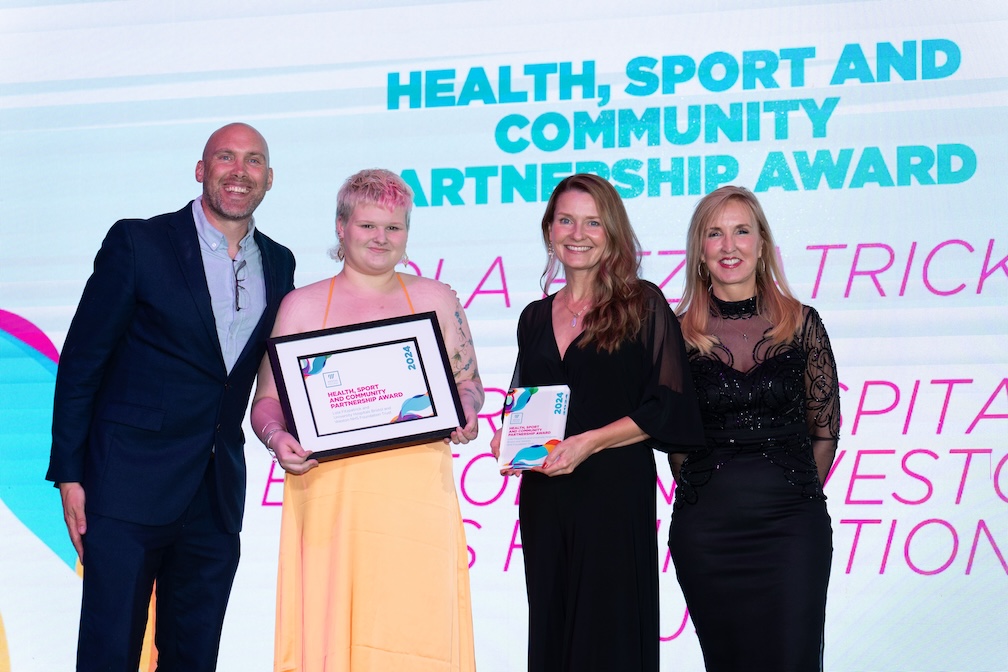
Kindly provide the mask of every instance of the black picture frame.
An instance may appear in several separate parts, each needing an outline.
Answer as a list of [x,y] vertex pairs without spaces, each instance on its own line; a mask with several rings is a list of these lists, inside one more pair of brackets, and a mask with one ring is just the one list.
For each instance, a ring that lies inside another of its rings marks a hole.
[[464,414],[435,312],[429,312],[267,339],[267,351],[288,430],[319,461],[385,450],[447,438],[458,427],[465,425]]

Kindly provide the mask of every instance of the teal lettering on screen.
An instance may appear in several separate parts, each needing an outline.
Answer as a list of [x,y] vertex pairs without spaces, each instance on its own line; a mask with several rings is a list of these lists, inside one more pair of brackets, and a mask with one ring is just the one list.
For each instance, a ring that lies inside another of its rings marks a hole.
[[[454,166],[449,156],[436,161],[436,167],[400,170],[415,192],[418,208],[546,201],[558,181],[575,172],[591,172],[611,181],[623,198],[696,197],[733,181],[751,186],[755,192],[916,188],[961,184],[975,177],[979,164],[976,150],[953,137],[923,142],[882,133],[861,145],[850,141],[852,124],[870,128],[898,124],[902,109],[888,110],[875,93],[845,107],[844,100],[855,87],[916,84],[955,77],[962,63],[962,51],[952,39],[932,38],[845,44],[830,52],[812,45],[786,45],[740,51],[713,50],[705,54],[641,54],[632,56],[621,69],[592,60],[486,65],[386,73],[387,113],[454,107],[506,107],[488,130],[488,139],[501,153],[501,160]],[[830,136],[845,138],[830,147]]]

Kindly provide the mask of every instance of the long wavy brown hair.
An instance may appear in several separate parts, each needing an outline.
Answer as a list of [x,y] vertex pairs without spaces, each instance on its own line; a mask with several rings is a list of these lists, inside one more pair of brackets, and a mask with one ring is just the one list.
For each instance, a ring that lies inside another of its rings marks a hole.
[[631,226],[624,204],[613,186],[607,181],[593,174],[576,174],[566,178],[557,185],[548,202],[542,221],[543,241],[550,253],[542,278],[542,286],[545,292],[562,271],[562,266],[552,253],[550,235],[559,197],[567,191],[581,191],[592,197],[606,235],[606,243],[592,287],[593,306],[584,318],[584,334],[579,344],[583,347],[594,342],[600,350],[615,352],[622,342],[637,337],[647,312],[646,296],[640,278],[640,244]]
[[750,212],[753,225],[758,229],[762,242],[761,263],[757,264],[756,279],[758,312],[774,325],[767,335],[775,343],[788,343],[794,339],[802,324],[802,304],[793,295],[777,258],[775,242],[766,216],[758,200],[750,190],[738,186],[724,186],[710,193],[700,200],[693,213],[687,235],[687,273],[684,294],[676,309],[676,313],[681,316],[681,330],[687,343],[705,354],[709,353],[718,341],[708,330],[711,309],[711,275],[702,262],[704,241],[708,227],[717,220],[728,203],[735,201],[745,206]]

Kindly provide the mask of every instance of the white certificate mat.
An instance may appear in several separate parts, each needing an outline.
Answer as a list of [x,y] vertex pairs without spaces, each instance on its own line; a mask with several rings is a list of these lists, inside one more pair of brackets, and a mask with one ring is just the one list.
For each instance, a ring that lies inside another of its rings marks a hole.
[[445,438],[465,421],[435,312],[420,314],[268,339],[268,352],[288,428],[305,448],[312,451],[317,459],[331,459]]

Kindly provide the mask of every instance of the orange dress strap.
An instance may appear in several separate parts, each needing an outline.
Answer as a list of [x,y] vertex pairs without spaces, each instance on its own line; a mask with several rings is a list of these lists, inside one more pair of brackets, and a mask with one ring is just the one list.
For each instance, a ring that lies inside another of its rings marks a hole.
[[326,325],[332,298],[334,289],[335,278],[335,274],[331,279],[328,292],[328,296],[324,315],[322,323],[322,328],[324,329]]
[[415,310],[407,290],[404,282],[402,279],[401,274],[397,273],[396,272],[396,276],[402,288],[406,298],[408,304],[410,308],[410,314],[415,314]]
[[[325,311],[322,324],[322,328],[324,329],[326,325],[333,294],[334,290],[335,276],[333,276],[330,281]],[[396,277],[403,291],[410,309],[410,314],[415,314],[415,309],[413,305],[406,286],[399,273],[396,273]]]

